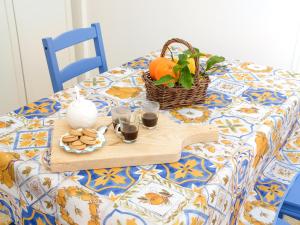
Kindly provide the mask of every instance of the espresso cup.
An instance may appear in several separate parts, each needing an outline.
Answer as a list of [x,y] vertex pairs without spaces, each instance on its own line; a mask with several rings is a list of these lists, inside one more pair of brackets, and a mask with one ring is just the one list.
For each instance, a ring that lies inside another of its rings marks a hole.
[[130,108],[126,106],[118,106],[113,108],[112,108],[111,112],[112,118],[112,123],[114,128],[119,124],[119,120],[121,119],[130,121],[128,120],[130,120],[131,112]]
[[138,117],[134,114],[132,114],[130,119],[128,120],[123,118],[119,118],[119,124],[116,125],[115,130],[116,134],[126,143],[132,143],[136,141],[138,136],[139,126],[139,121]]
[[141,116],[141,120],[144,127],[148,129],[153,129],[157,126],[159,110],[160,106],[158,102],[152,101],[147,101],[149,100],[142,102]]

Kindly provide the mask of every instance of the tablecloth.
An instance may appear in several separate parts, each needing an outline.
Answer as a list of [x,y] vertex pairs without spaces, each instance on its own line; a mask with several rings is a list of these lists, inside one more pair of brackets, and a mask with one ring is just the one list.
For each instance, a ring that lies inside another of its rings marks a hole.
[[[48,168],[53,120],[64,117],[68,106],[75,96],[75,88],[69,88],[57,93],[50,97],[41,99],[0,117],[0,216],[2,224],[59,224],[124,224],[128,225],[151,224],[170,224],[174,225],[189,224],[271,224],[275,217],[277,208],[289,183],[298,170],[300,159],[300,136],[288,141],[286,149],[281,148],[287,140],[290,133],[297,128],[300,100],[299,95],[300,75],[284,70],[235,60],[225,62],[223,67],[210,76],[211,82],[209,86],[205,104],[167,110],[162,112],[178,123],[203,124],[212,124],[218,127],[220,135],[219,142],[193,144],[183,149],[181,159],[175,163],[131,167],[84,170],[76,172],[52,173]],[[150,60],[158,56],[160,52],[155,51],[102,74],[92,76],[77,85],[81,94],[96,104],[99,116],[109,115],[112,107],[119,104],[129,105],[134,111],[146,97],[144,85],[141,76],[148,68]],[[173,51],[176,55],[181,49],[174,46]],[[202,57],[201,63],[205,63],[208,57]]]

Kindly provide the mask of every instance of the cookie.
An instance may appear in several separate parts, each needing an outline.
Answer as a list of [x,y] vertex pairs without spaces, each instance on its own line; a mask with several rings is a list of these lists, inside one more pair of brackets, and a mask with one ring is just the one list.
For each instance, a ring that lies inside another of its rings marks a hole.
[[79,129],[72,129],[69,131],[70,135],[79,136],[80,136],[82,135],[82,131]]
[[77,141],[70,143],[69,147],[70,145],[70,149],[71,148],[79,150],[84,150],[86,147],[86,145],[80,141],[78,139]]
[[86,129],[83,129],[82,133],[87,136],[95,138],[97,137],[97,131],[94,129],[84,128]]
[[62,140],[64,143],[70,143],[75,141],[78,140],[78,137],[73,135],[67,135],[63,137]]
[[92,137],[86,136],[81,136],[80,139],[80,141],[84,143],[85,144],[92,145],[96,144],[96,139]]

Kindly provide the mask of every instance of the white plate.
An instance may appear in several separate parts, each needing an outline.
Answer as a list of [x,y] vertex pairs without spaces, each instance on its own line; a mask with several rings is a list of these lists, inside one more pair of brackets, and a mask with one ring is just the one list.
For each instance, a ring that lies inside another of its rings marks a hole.
[[93,152],[100,148],[104,145],[105,141],[105,139],[103,129],[99,129],[97,132],[96,143],[97,144],[89,146],[82,150],[75,149],[71,148],[62,141],[63,137],[71,134],[67,133],[65,133],[65,134],[61,136],[59,144],[61,148],[63,148],[65,151],[78,154],[83,154]]

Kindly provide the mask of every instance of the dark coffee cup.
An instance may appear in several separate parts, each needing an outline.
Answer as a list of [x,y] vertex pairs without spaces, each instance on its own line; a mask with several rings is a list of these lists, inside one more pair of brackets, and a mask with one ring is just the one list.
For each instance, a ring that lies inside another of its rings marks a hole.
[[138,128],[134,125],[126,125],[128,126],[124,126],[123,129],[121,127],[121,132],[124,138],[124,141],[127,142],[131,143],[132,142],[136,140],[138,136]]
[[134,116],[132,116],[131,120],[124,119],[120,118],[119,121],[119,125],[118,123],[115,127],[115,131],[118,136],[122,138],[123,142],[128,143],[132,143],[136,141],[138,136],[139,122],[138,117]]
[[113,108],[112,108],[111,112],[112,116],[112,121],[114,128],[119,124],[119,120],[122,118],[123,119],[129,120],[130,119],[131,111],[129,107],[125,106],[118,106]]
[[150,127],[148,128],[155,127],[157,125],[158,117],[156,113],[148,112],[147,112],[143,114],[142,117],[142,122],[145,127]]
[[143,124],[144,127],[148,129],[152,129],[156,127],[158,120],[159,109],[160,107],[159,103],[154,101],[150,101],[146,100],[148,101],[144,101],[142,105],[142,111],[141,120]]

